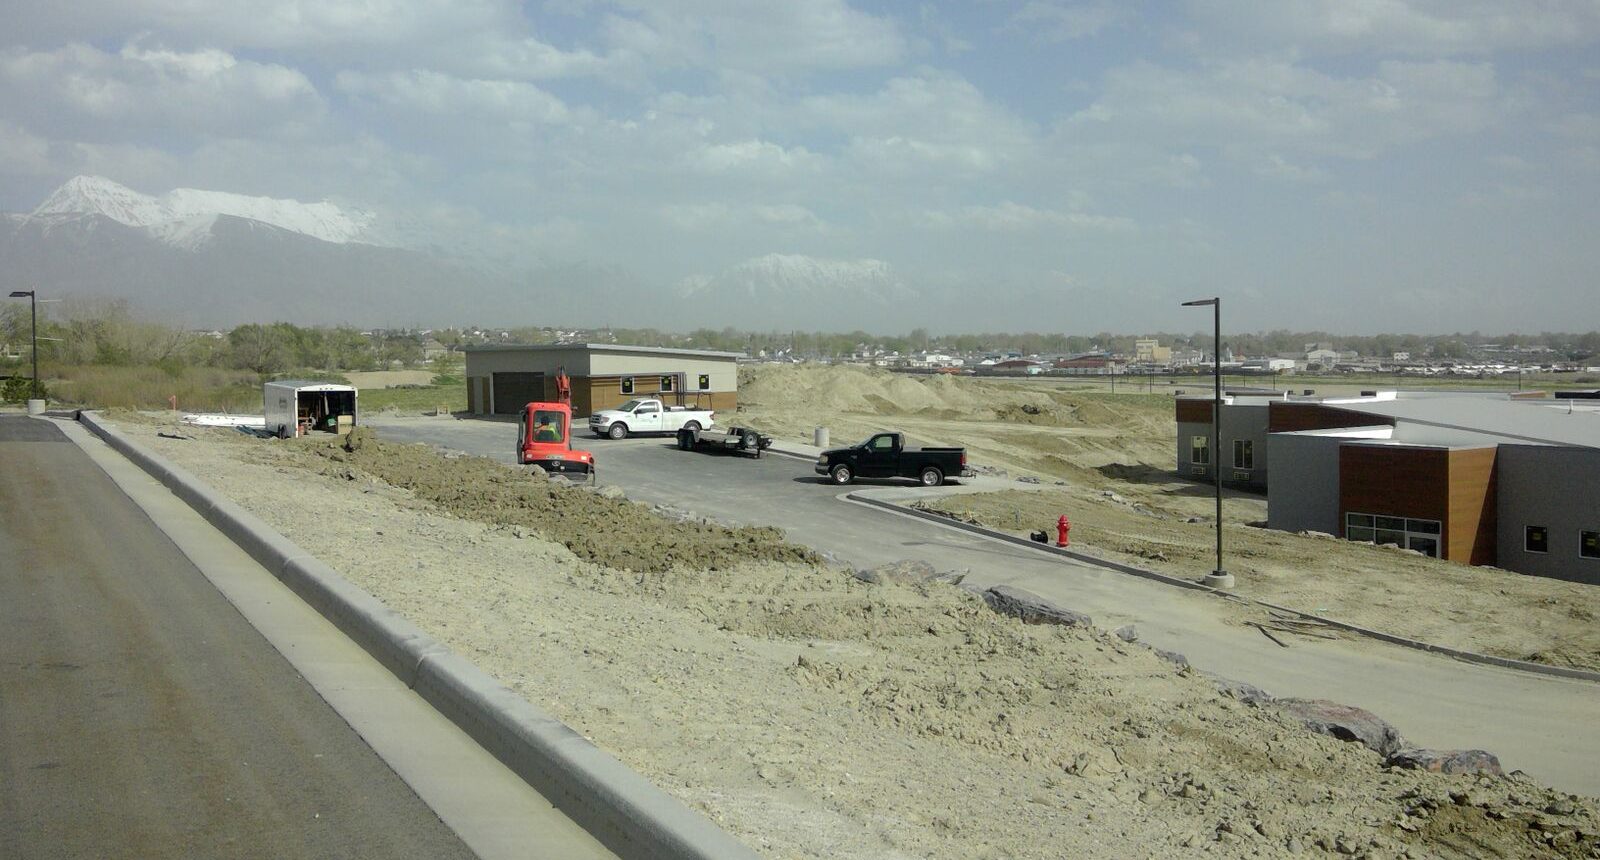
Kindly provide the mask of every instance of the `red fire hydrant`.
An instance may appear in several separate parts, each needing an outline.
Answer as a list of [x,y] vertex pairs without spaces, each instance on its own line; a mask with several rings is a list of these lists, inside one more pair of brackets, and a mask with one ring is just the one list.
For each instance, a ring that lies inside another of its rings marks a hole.
[[1060,516],[1057,524],[1058,530],[1058,547],[1069,547],[1069,535],[1071,524],[1067,516],[1064,514]]

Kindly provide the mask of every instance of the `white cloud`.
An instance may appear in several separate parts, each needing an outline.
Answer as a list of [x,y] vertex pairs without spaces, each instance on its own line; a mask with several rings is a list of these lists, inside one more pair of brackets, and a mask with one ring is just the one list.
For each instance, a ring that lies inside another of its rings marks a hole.
[[795,204],[755,204],[716,202],[700,204],[670,204],[662,207],[661,215],[671,225],[686,231],[721,231],[734,228],[771,227],[790,229],[821,230],[827,226],[811,209]]
[[1517,105],[1500,91],[1492,65],[1443,61],[1420,62],[1384,61],[1370,76],[1338,78],[1279,58],[1257,58],[1206,63],[1193,70],[1179,70],[1142,62],[1112,71],[1097,102],[1073,116],[1064,128],[1068,133],[1129,139],[1158,139],[1180,147],[1211,146],[1234,153],[1288,152],[1348,158],[1371,158],[1395,148],[1431,138],[1463,135],[1510,118]]
[[994,232],[1016,233],[1042,230],[1080,232],[1129,232],[1135,229],[1135,223],[1127,217],[1098,215],[1074,211],[1062,211],[1036,208],[1010,201],[991,206],[970,206],[951,211],[931,211],[923,214],[922,220],[927,226],[942,229],[974,228]]
[[631,19],[613,18],[609,28],[614,45],[671,65],[752,70],[767,74],[882,66],[899,61],[907,51],[907,43],[893,19],[870,15],[852,8],[845,0],[686,0],[668,5],[642,0],[624,0],[637,16]]
[[1009,17],[1006,28],[1009,32],[1026,34],[1036,39],[1052,42],[1067,42],[1094,36],[1132,20],[1138,14],[1137,9],[1129,0],[1092,2],[1061,2],[1057,0],[1031,0]]
[[755,173],[770,176],[790,175],[798,171],[807,171],[817,168],[819,159],[803,147],[786,148],[773,142],[753,139],[725,143],[707,144],[692,155],[692,164],[699,170],[710,173]]
[[414,111],[435,115],[469,115],[510,123],[564,124],[573,118],[573,113],[563,101],[533,84],[505,80],[464,79],[430,70],[419,69],[406,72],[371,74],[349,71],[340,72],[335,79],[337,89],[355,101],[373,103],[404,113]]
[[1208,26],[1212,39],[1240,39],[1274,48],[1293,47],[1316,53],[1395,53],[1428,56],[1476,54],[1588,44],[1600,39],[1600,3],[1595,0],[1380,0],[1273,0],[1267,4],[1250,0],[1190,0],[1190,12]]
[[187,52],[143,48],[133,43],[114,55],[85,44],[71,44],[54,50],[37,52],[19,48],[0,49],[0,104],[45,126],[92,127],[91,133],[115,136],[131,130],[185,130],[203,134],[232,134],[318,119],[325,108],[321,95],[301,71],[278,65],[242,60],[216,49]]

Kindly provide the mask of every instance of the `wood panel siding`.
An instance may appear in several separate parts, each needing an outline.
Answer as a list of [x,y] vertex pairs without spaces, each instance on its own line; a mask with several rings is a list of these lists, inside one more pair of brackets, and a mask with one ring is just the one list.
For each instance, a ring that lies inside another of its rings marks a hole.
[[1440,552],[1450,559],[1449,484],[1449,452],[1445,449],[1345,444],[1340,446],[1339,457],[1340,498],[1338,523],[1341,537],[1345,536],[1345,515],[1350,512],[1440,521],[1444,540]]
[[1177,423],[1200,423],[1207,424],[1211,423],[1214,404],[1214,400],[1193,400],[1180,398],[1175,401],[1175,417]]
[[[620,376],[577,378],[572,379],[574,414],[586,416],[602,410],[615,408],[634,397],[656,397],[670,406],[686,406],[694,408],[711,409],[726,413],[725,422],[737,407],[737,392],[686,391],[678,390],[667,392],[660,392],[660,375],[634,376],[634,389],[632,394],[622,394]],[[684,380],[678,379],[679,388]]]
[[1476,565],[1496,564],[1497,558],[1496,446],[1474,449],[1449,451],[1449,515],[1447,537],[1450,550],[1446,557]]
[[1331,429],[1364,426],[1395,425],[1393,418],[1337,408],[1317,403],[1273,402],[1268,404],[1268,432],[1288,432]]

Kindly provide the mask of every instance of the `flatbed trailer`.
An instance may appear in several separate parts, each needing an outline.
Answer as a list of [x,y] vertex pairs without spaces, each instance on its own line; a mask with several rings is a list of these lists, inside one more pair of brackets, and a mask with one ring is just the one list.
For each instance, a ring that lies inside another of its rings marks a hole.
[[721,451],[760,458],[763,451],[772,445],[772,438],[753,429],[736,427],[707,429],[685,427],[678,431],[676,436],[679,450]]

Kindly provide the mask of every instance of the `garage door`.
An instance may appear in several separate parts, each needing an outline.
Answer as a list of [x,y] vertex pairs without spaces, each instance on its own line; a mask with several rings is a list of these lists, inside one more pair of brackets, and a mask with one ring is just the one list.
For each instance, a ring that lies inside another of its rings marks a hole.
[[533,373],[509,372],[493,374],[493,396],[492,401],[495,414],[516,414],[529,402],[543,400],[543,373]]

